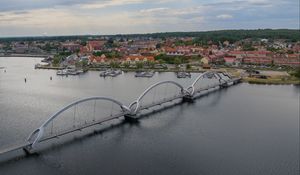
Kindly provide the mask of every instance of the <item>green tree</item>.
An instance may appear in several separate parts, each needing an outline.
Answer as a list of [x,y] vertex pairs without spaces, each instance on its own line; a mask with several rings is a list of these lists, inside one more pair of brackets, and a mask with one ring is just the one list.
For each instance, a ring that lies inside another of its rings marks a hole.
[[294,76],[300,79],[300,68],[298,66],[297,70],[293,73]]
[[130,67],[130,63],[129,62],[125,62],[124,64],[123,62],[124,67],[128,69]]
[[144,63],[142,62],[136,62],[136,66],[138,69],[142,69],[144,67]]
[[178,65],[182,63],[182,61],[179,57],[175,57],[174,62],[174,64],[178,66]]
[[119,68],[119,63],[114,61],[111,61],[110,63],[110,67],[113,68]]

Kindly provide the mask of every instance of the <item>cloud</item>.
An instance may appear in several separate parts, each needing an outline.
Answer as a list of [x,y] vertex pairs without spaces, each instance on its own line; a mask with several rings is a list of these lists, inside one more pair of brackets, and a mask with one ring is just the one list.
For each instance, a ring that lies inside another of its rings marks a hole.
[[169,10],[169,8],[159,7],[159,8],[145,9],[140,10],[141,13],[148,13],[159,12]]
[[234,16],[227,14],[222,14],[217,16],[215,16],[219,19],[224,19],[225,20],[234,18],[232,17]]
[[96,9],[108,7],[113,6],[119,6],[131,4],[138,4],[143,2],[145,0],[108,0],[110,1],[99,2],[89,3],[81,5],[81,8],[86,9]]
[[13,35],[42,35],[46,30],[48,35],[81,34],[105,34],[128,33],[139,33],[154,32],[177,31],[214,30],[229,28],[269,28],[283,26],[280,28],[297,28],[299,24],[299,4],[298,0],[291,0],[287,1],[277,0],[204,0],[183,0],[181,1],[171,0],[75,0],[1,0],[0,13],[0,32],[2,36]]

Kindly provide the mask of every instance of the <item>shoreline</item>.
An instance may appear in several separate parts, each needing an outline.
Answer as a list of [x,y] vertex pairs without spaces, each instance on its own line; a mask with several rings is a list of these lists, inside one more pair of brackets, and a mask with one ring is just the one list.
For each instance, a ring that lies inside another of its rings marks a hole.
[[251,78],[245,77],[247,78],[242,78],[242,82],[245,82],[250,84],[254,84],[269,85],[300,85],[300,79],[298,79],[295,77],[291,77],[291,79],[286,79],[286,80],[270,78],[271,79],[265,79]]
[[32,54],[34,55],[26,54],[17,54],[3,55],[0,54],[0,57],[25,57],[40,58],[46,58],[50,56],[54,56],[50,54],[48,55],[38,55]]
[[[248,83],[251,84],[278,85],[300,85],[300,79],[297,78],[292,76],[288,76],[290,77],[282,78],[274,78],[262,79],[256,78],[244,77],[242,78],[242,82]],[[182,71],[183,70],[169,69],[135,69],[121,68],[117,68],[125,72],[129,72],[146,71],[164,72],[174,72],[174,73]],[[51,70],[49,69],[56,70],[61,70],[65,68],[61,67],[54,67],[44,66],[40,66],[35,69],[44,69]],[[202,73],[206,71],[208,71],[204,69],[202,70],[186,70],[186,72],[195,73]],[[87,71],[101,71],[100,68],[88,68]],[[209,69],[212,71],[222,71],[222,69]]]

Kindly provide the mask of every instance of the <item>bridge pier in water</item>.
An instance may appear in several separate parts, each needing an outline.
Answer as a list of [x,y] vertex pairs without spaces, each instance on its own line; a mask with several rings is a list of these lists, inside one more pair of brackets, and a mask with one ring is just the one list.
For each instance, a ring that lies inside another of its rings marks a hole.
[[229,87],[229,85],[226,81],[226,83],[223,83],[218,86],[221,88],[221,89]]
[[182,98],[182,102],[193,103],[194,101],[194,100],[193,96],[189,95],[187,95]]
[[125,114],[124,117],[125,121],[129,122],[130,123],[137,123],[138,121],[138,117],[136,115],[130,114]]

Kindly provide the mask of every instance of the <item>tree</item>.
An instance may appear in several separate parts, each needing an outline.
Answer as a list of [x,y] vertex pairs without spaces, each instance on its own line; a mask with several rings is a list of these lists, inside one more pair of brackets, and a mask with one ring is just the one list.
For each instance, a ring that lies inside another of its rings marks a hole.
[[256,49],[250,44],[244,44],[243,46],[243,50],[246,51],[255,51]]
[[298,66],[297,70],[293,73],[294,76],[300,79],[300,68]]
[[129,62],[125,62],[124,64],[123,62],[123,66],[128,69],[130,67],[130,63]]
[[119,63],[118,63],[114,61],[110,62],[110,67],[113,68],[119,68]]
[[159,43],[157,44],[156,45],[156,49],[160,49],[161,48],[161,44]]
[[179,57],[175,57],[174,62],[174,64],[178,66],[178,65],[182,63],[181,59]]
[[136,66],[138,69],[142,69],[144,67],[144,63],[142,62],[136,62]]
[[54,56],[52,63],[54,66],[58,66],[61,60],[62,59],[58,56]]

